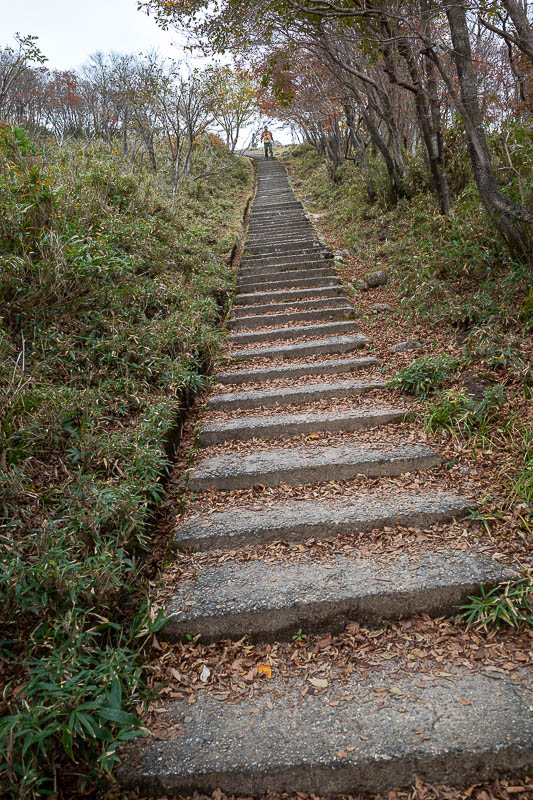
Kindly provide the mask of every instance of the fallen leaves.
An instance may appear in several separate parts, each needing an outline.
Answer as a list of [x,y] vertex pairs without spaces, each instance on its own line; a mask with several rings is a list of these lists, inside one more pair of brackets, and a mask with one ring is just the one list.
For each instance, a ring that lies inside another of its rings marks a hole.
[[272,677],[272,669],[270,665],[268,664],[259,664],[257,668],[257,671],[258,675],[264,675],[267,679],[271,679]]
[[310,677],[309,681],[314,687],[319,688],[326,688],[328,685],[328,680],[324,678]]

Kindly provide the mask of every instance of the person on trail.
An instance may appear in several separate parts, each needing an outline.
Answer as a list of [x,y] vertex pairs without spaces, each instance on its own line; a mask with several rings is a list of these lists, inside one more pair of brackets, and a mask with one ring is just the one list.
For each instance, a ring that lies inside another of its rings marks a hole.
[[273,157],[273,135],[266,125],[261,135],[261,141],[263,142],[264,148],[265,158]]

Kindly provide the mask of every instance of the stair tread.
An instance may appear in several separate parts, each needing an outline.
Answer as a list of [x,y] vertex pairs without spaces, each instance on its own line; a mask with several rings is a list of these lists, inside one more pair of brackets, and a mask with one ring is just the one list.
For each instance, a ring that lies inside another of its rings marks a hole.
[[[416,776],[432,785],[477,783],[500,774],[531,775],[533,770],[533,717],[529,690],[503,674],[475,672],[466,667],[445,666],[450,677],[443,679],[439,669],[425,671],[425,682],[405,659],[364,674],[358,668],[342,681],[330,680],[326,690],[313,687],[307,674],[282,680],[272,679],[236,704],[223,703],[210,693],[201,693],[193,706],[177,702],[170,704],[168,714],[159,715],[160,724],[177,725],[180,733],[176,741],[148,739],[135,747],[119,772],[122,784],[158,795],[176,791],[184,796],[195,790],[208,794],[217,789],[237,797],[299,791],[321,795],[387,792],[393,787],[412,787]],[[520,674],[531,681],[532,669],[521,668]]]
[[400,408],[377,408],[371,411],[352,411],[298,414],[267,414],[262,416],[244,417],[218,422],[206,423],[200,433],[200,446],[206,446],[225,441],[242,441],[254,438],[268,439],[314,432],[349,432],[385,424],[404,422],[410,412]]
[[364,336],[360,335],[353,336],[339,336],[293,343],[285,345],[278,345],[233,351],[229,357],[233,360],[242,360],[258,358],[296,358],[308,355],[317,355],[322,353],[337,354],[363,348],[369,345],[370,341]]
[[248,305],[252,306],[270,300],[274,301],[278,299],[286,300],[297,299],[317,298],[322,296],[345,297],[345,292],[341,285],[315,288],[300,288],[280,290],[260,290],[252,292],[248,292],[236,295],[235,302],[238,305]]
[[379,365],[379,361],[373,357],[334,359],[326,361],[305,362],[288,365],[280,365],[251,370],[242,370],[235,372],[222,372],[215,375],[215,379],[217,383],[238,385],[244,383],[255,383],[283,378],[309,375],[338,374],[348,373],[354,370],[364,369]]
[[416,555],[400,554],[383,559],[334,556],[324,562],[308,561],[274,563],[258,560],[242,562],[229,559],[201,570],[194,580],[181,580],[166,604],[165,615],[173,615],[165,629],[164,638],[175,640],[188,634],[201,635],[203,641],[249,636],[260,641],[290,637],[297,630],[339,632],[350,619],[374,626],[423,612],[434,616],[454,613],[482,583],[491,586],[516,576],[517,572],[504,567],[496,560],[479,553],[449,549],[444,551],[418,551]]
[[347,500],[286,502],[273,504],[264,509],[252,510],[246,508],[234,509],[230,512],[217,512],[207,515],[199,515],[177,526],[175,532],[175,545],[199,550],[230,549],[246,544],[285,540],[293,542],[312,538],[331,538],[341,534],[369,531],[387,526],[400,525],[408,527],[417,527],[462,516],[474,504],[465,498],[446,492],[430,492],[409,494],[351,498]]
[[377,447],[363,447],[350,444],[330,447],[300,447],[288,449],[275,448],[257,451],[247,454],[231,454],[202,460],[189,474],[189,487],[193,490],[202,490],[212,487],[223,489],[246,488],[253,485],[274,486],[284,483],[291,485],[300,485],[335,480],[350,480],[361,474],[373,477],[402,474],[406,472],[439,465],[442,459],[429,446],[416,444],[384,445]]
[[385,384],[381,381],[362,381],[347,380],[331,383],[305,384],[301,386],[278,387],[273,389],[261,389],[249,391],[223,393],[215,395],[208,400],[208,407],[213,409],[228,408],[252,408],[258,406],[282,405],[297,402],[310,402],[314,400],[330,397],[344,397],[375,389],[383,388]]
[[264,330],[240,332],[230,334],[229,341],[233,344],[249,343],[259,341],[271,341],[286,339],[296,339],[302,337],[312,337],[330,333],[349,333],[360,329],[360,324],[353,320],[334,321],[315,324],[294,325],[278,328],[274,328],[268,327],[268,318]]
[[351,305],[343,304],[345,305],[336,305],[326,306],[322,308],[315,308],[298,311],[296,310],[267,315],[257,315],[239,316],[231,320],[228,325],[231,330],[240,329],[252,329],[256,327],[264,328],[270,325],[278,325],[282,323],[319,320],[331,317],[345,318],[350,315],[354,316],[354,311]]

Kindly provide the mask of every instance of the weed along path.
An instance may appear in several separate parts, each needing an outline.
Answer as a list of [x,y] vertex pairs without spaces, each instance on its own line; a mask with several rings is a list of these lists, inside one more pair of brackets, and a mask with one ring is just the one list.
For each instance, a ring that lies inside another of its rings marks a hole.
[[517,574],[486,547],[476,549],[462,533],[461,519],[472,506],[468,489],[449,483],[441,454],[428,446],[411,402],[401,403],[384,385],[378,360],[334,269],[334,261],[293,194],[284,167],[276,161],[257,158],[258,184],[229,327],[226,358],[207,403],[188,480],[191,500],[174,531],[175,558],[165,573],[162,604],[172,617],[165,630],[155,675],[168,679],[146,721],[152,735],[136,743],[118,773],[122,786],[152,796],[220,791],[241,796],[271,792],[378,793],[415,784],[415,778],[433,784],[464,784],[501,776],[533,774],[533,725],[530,669],[521,632],[493,638],[489,654],[455,615],[468,597]]

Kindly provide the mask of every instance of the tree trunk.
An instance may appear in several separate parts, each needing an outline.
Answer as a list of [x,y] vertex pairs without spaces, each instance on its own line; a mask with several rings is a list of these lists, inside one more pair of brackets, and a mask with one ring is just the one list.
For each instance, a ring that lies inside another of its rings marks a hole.
[[403,179],[403,162],[398,163],[395,159],[394,155],[385,142],[364,103],[363,99],[354,84],[350,81],[350,88],[369,134],[374,147],[381,153],[384,159],[389,177],[392,194],[395,201],[407,195]]
[[522,6],[517,0],[502,0],[502,3],[512,20],[516,31],[516,43],[520,50],[528,56],[533,65],[533,29],[528,20],[527,15]]
[[488,213],[508,242],[512,250],[519,259],[533,265],[533,213],[527,208],[513,203],[500,193],[492,165],[479,104],[476,80],[474,70],[467,23],[465,6],[458,2],[448,6],[446,12],[453,44],[453,55],[458,77],[460,92],[460,102],[458,110],[464,120],[470,156],[474,175],[481,199]]

